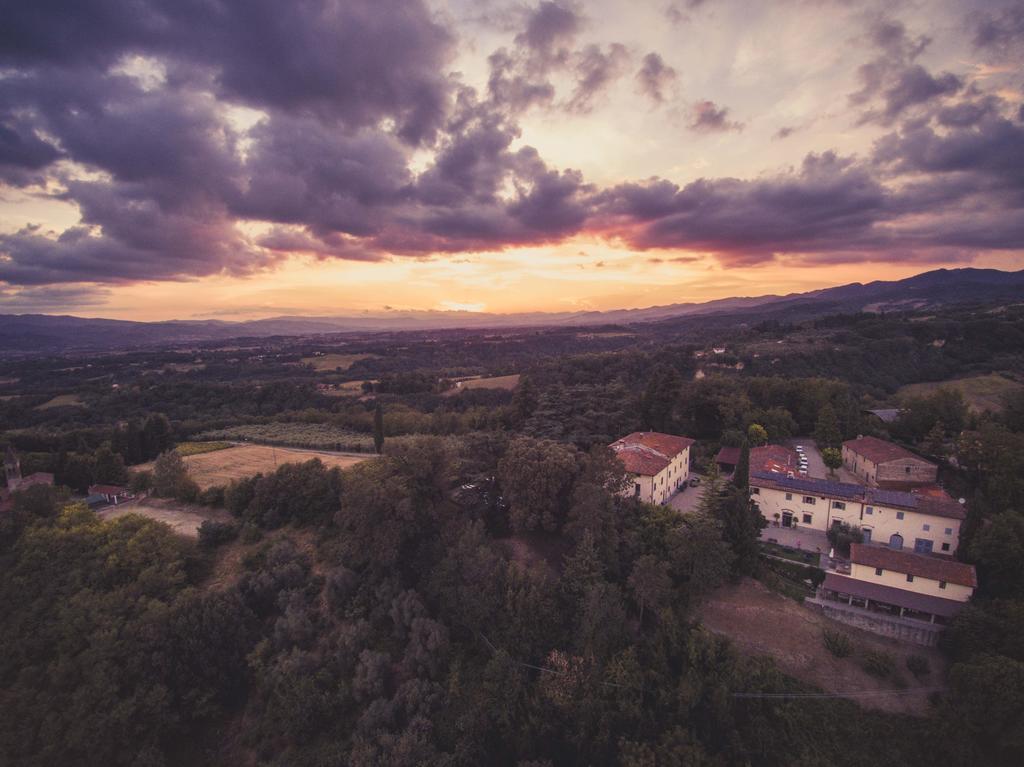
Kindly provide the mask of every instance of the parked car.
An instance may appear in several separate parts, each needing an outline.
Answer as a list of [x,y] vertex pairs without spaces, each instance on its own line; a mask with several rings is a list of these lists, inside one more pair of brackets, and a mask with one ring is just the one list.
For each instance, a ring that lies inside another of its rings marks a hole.
[[699,477],[694,476],[696,477],[692,477],[689,481],[689,486],[694,487],[700,484],[700,480]]

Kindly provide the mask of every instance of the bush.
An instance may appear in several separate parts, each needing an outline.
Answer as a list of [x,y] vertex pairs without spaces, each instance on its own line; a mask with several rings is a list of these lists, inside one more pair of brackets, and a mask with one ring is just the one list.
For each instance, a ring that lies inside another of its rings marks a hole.
[[225,488],[222,486],[211,486],[205,490],[201,491],[198,498],[198,502],[204,506],[213,507],[220,507],[224,506],[225,498]]
[[143,493],[151,490],[153,482],[153,476],[151,472],[147,471],[137,471],[132,474],[128,485],[130,490],[135,493]]
[[930,673],[930,664],[926,657],[915,654],[911,654],[906,659],[906,665],[908,670],[913,674],[915,678],[920,679],[926,676]]
[[208,548],[212,548],[234,540],[238,535],[238,527],[234,523],[226,522],[218,522],[210,520],[206,520],[199,526],[199,541],[201,545]]
[[847,635],[839,631],[835,631],[827,629],[823,631],[823,641],[824,645],[835,658],[843,658],[851,656],[854,650],[852,642]]
[[883,651],[878,651],[870,650],[864,653],[861,664],[863,669],[868,673],[879,678],[888,678],[894,674],[896,667],[895,662],[891,654]]
[[830,527],[827,531],[827,537],[830,543],[841,556],[848,557],[850,554],[850,547],[852,543],[863,543],[863,533],[860,527],[856,526],[851,527],[848,523],[841,523]]
[[258,527],[252,524],[245,524],[241,530],[241,542],[247,545],[257,543],[263,538],[262,532]]

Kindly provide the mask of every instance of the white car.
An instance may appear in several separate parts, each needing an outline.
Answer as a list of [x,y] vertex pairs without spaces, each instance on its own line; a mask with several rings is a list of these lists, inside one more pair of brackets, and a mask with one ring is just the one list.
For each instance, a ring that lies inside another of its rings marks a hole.
[[802,445],[796,445],[795,448],[795,450],[799,452],[803,452],[804,448]]

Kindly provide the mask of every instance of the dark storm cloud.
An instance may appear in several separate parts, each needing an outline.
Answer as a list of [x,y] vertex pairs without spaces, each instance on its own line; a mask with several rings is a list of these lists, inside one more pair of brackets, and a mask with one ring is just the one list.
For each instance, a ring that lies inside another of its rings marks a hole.
[[71,65],[103,71],[127,54],[149,55],[168,60],[175,75],[189,79],[209,78],[220,97],[260,108],[296,110],[338,119],[351,126],[368,126],[385,116],[395,119],[400,136],[414,143],[430,139],[443,119],[449,83],[440,73],[452,54],[453,36],[433,19],[425,5],[417,0],[291,0],[285,9],[278,0],[154,0],[144,3],[133,0],[82,0],[70,4],[56,0],[42,0],[30,3],[16,3],[5,10],[0,41],[0,62],[14,66]]
[[601,194],[601,209],[612,229],[623,227],[627,244],[639,248],[681,248],[714,252],[728,265],[751,264],[769,261],[779,252],[811,252],[832,250],[839,243],[870,239],[873,224],[888,217],[886,189],[865,170],[831,153],[807,156],[798,173],[749,181],[734,179],[702,179],[682,187],[662,180],[622,185]]
[[859,119],[860,123],[876,122],[885,125],[891,125],[909,109],[938,99],[956,94],[964,85],[960,77],[948,72],[934,75],[915,61],[931,43],[930,37],[910,35],[902,23],[885,19],[874,22],[869,31],[868,39],[878,52],[876,57],[859,68],[857,73],[862,87],[848,98],[852,105],[865,108]]
[[667,97],[666,91],[676,82],[677,74],[675,69],[665,63],[661,56],[655,52],[650,52],[644,58],[641,66],[636,75],[636,79],[641,91],[655,102],[661,104]]
[[999,8],[987,7],[982,11],[972,14],[973,42],[976,47],[999,57],[1004,56],[1015,50],[1024,49],[1024,2],[1017,1]]
[[41,183],[43,177],[37,172],[54,162],[61,154],[57,148],[40,137],[34,127],[25,120],[12,115],[0,119],[0,181],[18,187]]
[[737,131],[743,128],[742,123],[728,119],[729,109],[725,107],[719,107],[711,100],[704,100],[693,103],[690,110],[690,119],[687,126],[691,131],[706,133]]

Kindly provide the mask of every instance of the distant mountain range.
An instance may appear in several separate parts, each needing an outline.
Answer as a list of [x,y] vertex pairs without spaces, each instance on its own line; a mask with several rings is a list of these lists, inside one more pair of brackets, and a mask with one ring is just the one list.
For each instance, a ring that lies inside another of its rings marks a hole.
[[857,283],[802,293],[721,299],[700,303],[683,303],[637,309],[580,312],[496,314],[447,311],[389,311],[337,317],[286,316],[239,322],[209,320],[189,321],[141,322],[46,315],[0,315],[0,353],[21,353],[132,348],[201,341],[278,336],[302,336],[333,333],[419,331],[450,329],[492,329],[527,327],[565,327],[646,323],[714,315],[732,315],[800,319],[840,312],[922,309],[972,302],[1018,301],[1024,296],[1024,271],[964,268],[929,271],[903,280]]

